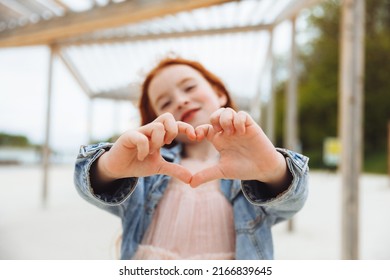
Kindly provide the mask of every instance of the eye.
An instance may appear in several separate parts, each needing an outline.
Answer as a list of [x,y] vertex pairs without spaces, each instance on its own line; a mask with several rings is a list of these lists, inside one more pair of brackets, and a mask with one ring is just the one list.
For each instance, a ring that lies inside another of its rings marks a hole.
[[196,88],[196,85],[192,84],[193,85],[189,85],[185,87],[184,91],[186,92],[190,92]]
[[164,110],[166,108],[170,105],[171,101],[165,101],[167,102],[163,102],[160,107],[160,110]]

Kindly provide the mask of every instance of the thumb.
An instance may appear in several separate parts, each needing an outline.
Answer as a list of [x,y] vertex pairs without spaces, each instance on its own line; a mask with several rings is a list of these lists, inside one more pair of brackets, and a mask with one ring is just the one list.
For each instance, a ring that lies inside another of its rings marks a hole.
[[215,180],[224,178],[225,177],[223,173],[218,165],[216,165],[202,170],[193,175],[191,180],[190,183],[191,187],[196,187],[204,183]]
[[189,170],[182,166],[178,164],[168,162],[164,161],[158,173],[158,174],[162,174],[177,178],[187,184],[189,184],[191,180],[192,176],[192,174]]

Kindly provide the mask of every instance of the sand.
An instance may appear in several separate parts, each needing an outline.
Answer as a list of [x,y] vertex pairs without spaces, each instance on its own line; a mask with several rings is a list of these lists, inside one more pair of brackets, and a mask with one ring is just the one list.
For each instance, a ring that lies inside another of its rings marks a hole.
[[[85,202],[77,193],[73,184],[73,165],[58,165],[51,167],[48,199],[45,206],[42,201],[42,172],[40,166],[30,165],[22,166],[0,166],[0,259],[46,260],[107,260],[119,258],[114,244],[121,231],[120,219]],[[339,173],[311,171],[309,185],[310,193],[306,205],[293,219],[294,231],[288,232],[286,222],[274,226],[275,259],[318,260],[341,259],[341,185]],[[390,259],[390,185],[388,176],[364,174],[361,176],[360,195],[360,238],[359,251],[360,259]]]

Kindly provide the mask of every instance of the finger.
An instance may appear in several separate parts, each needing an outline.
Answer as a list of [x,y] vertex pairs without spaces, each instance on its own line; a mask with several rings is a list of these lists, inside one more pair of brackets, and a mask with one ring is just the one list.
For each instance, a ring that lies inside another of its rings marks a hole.
[[204,183],[215,180],[224,178],[225,177],[218,165],[217,165],[210,167],[203,170],[193,175],[190,184],[191,187],[196,187]]
[[173,119],[174,121],[174,117],[171,113],[167,112],[168,113],[165,113],[157,117],[153,122],[161,122],[161,123],[168,119]]
[[221,113],[219,121],[221,128],[222,126],[223,131],[227,133],[228,135],[233,134],[235,130],[234,129],[233,120],[236,113],[236,112],[229,108],[227,108]]
[[193,126],[187,123],[181,121],[177,121],[176,124],[178,128],[178,132],[184,134],[186,134],[189,139],[192,140],[196,140],[196,135],[195,130]]
[[172,114],[168,113],[165,113],[154,120],[153,122],[157,122],[162,123],[165,129],[164,142],[166,144],[170,144],[176,137],[178,133],[178,127],[174,118]]
[[149,150],[150,149],[149,153],[151,154],[155,152],[161,148],[165,143],[164,138],[165,140],[166,131],[163,123],[152,123],[150,127],[151,127],[149,144],[150,146]]
[[140,128],[139,129],[140,132],[144,134],[148,138],[149,142],[149,153],[153,153],[154,152],[163,146],[165,143],[164,144],[165,129],[163,124],[159,122],[152,122]]
[[239,111],[235,116],[233,120],[233,123],[235,131],[240,135],[246,134],[245,133],[247,124],[248,125],[249,125],[248,114],[242,111]]
[[128,135],[124,135],[125,137],[125,141],[123,142],[125,147],[132,148],[136,147],[137,153],[137,159],[141,161],[145,159],[145,158],[149,153],[149,141],[148,137],[144,135],[144,134],[137,131],[133,131]]
[[216,111],[210,116],[210,122],[214,129],[214,131],[219,132],[223,130],[220,124],[220,117],[222,113],[226,108],[221,108]]
[[214,136],[216,132],[214,130],[213,126],[212,126],[209,124],[199,125],[195,130],[196,138],[197,141],[201,141],[206,138],[209,140],[211,140]]
[[189,184],[191,180],[192,176],[191,172],[182,166],[177,164],[168,162],[164,162],[160,169],[157,173],[166,175],[177,178],[187,184]]

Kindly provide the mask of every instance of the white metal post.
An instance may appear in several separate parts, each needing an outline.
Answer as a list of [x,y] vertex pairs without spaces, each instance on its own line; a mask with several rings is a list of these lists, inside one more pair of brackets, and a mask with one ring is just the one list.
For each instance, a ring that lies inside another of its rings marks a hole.
[[[289,67],[289,77],[287,87],[287,93],[285,107],[285,136],[284,140],[285,144],[285,147],[291,150],[297,150],[298,142],[297,124],[298,120],[297,113],[297,69],[296,65],[297,57],[296,34],[296,17],[291,19],[291,45]],[[288,222],[288,231],[293,231],[293,221],[291,218]]]
[[297,106],[297,69],[296,65],[297,57],[296,34],[296,17],[291,20],[292,29],[291,40],[291,46],[289,66],[289,77],[287,87],[285,123],[285,145],[288,149],[295,150],[297,149],[298,144],[297,121],[298,123]]
[[270,40],[269,38],[268,52],[267,54],[268,56],[266,60],[270,65],[270,93],[269,100],[266,112],[267,112],[267,125],[266,127],[267,131],[267,135],[271,141],[271,142],[275,143],[276,139],[275,132],[275,65],[273,49],[274,35],[273,29],[269,31]]
[[92,97],[88,97],[88,101],[87,116],[87,138],[88,144],[90,144],[94,141],[93,136],[93,125],[94,107],[94,100]]
[[46,119],[45,140],[44,144],[42,154],[43,181],[42,198],[43,205],[46,206],[48,194],[49,169],[50,161],[51,149],[50,145],[51,127],[51,113],[52,101],[53,81],[54,57],[55,59],[56,46],[50,46],[50,53],[48,75],[47,100]]

